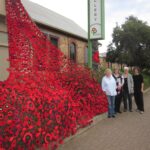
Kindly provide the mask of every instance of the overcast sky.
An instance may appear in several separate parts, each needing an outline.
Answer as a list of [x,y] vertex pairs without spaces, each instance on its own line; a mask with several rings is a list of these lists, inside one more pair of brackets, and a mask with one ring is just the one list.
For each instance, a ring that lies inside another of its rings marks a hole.
[[[100,52],[102,52],[106,51],[107,47],[107,46],[111,41],[111,37],[113,30],[117,22],[120,26],[122,24],[129,15],[133,15],[144,21],[148,22],[149,26],[150,24],[150,0],[105,0],[105,5],[106,23],[105,21],[106,27],[106,32],[105,30],[106,35],[105,40],[100,42],[104,45],[100,48]],[[87,31],[87,0],[30,0],[50,9],[62,15],[71,19],[81,26],[83,29]]]

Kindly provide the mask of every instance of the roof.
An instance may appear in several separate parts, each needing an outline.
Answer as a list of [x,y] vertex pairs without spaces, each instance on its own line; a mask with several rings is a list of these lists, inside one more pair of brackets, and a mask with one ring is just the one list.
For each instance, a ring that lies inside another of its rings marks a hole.
[[63,32],[71,34],[75,36],[77,36],[84,39],[87,39],[87,32],[83,29],[77,24],[73,21],[55,12],[40,5],[35,3],[28,0],[21,0],[25,8],[33,20],[37,22],[48,26],[54,28]]

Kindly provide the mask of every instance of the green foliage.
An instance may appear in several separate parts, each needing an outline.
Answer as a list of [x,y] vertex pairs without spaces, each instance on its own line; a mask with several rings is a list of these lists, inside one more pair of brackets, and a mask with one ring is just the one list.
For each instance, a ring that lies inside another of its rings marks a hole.
[[112,62],[122,63],[126,64],[130,66],[138,66],[142,68],[149,68],[150,66],[150,26],[148,26],[146,22],[144,22],[133,16],[129,16],[126,20],[125,23],[120,26],[117,25],[114,29],[112,36],[113,38],[112,43],[108,45],[107,61]]
[[150,87],[150,75],[146,74],[143,74],[144,78],[144,89],[146,89]]
[[100,83],[101,83],[102,78],[104,75],[104,73],[106,68],[104,67],[100,67],[96,70],[92,70],[92,77]]

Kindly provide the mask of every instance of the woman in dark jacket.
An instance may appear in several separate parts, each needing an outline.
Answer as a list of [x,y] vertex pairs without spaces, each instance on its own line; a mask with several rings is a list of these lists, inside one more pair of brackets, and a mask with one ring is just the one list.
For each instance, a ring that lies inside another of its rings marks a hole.
[[134,70],[133,80],[134,82],[134,94],[135,102],[137,106],[137,109],[142,115],[144,111],[143,93],[144,88],[144,84],[143,77],[140,73],[140,71],[138,67],[135,67]]
[[123,95],[122,91],[123,93],[123,89],[124,81],[123,77],[120,73],[120,72],[118,68],[115,68],[113,75],[114,79],[115,78],[117,89],[116,88],[117,94],[115,98],[115,112],[117,113],[121,113],[120,108],[121,103]]

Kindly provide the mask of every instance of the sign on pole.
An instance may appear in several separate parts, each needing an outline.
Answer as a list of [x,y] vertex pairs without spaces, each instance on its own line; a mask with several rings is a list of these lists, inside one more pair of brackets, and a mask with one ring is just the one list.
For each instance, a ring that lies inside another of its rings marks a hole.
[[101,40],[105,38],[105,16],[104,9],[105,11],[104,1],[106,0],[87,0],[88,2],[88,67],[91,68],[92,68],[92,40]]
[[94,39],[92,40],[97,39],[97,40],[100,39],[104,39],[105,37],[105,33],[104,29],[105,31],[104,27],[105,25],[104,21],[105,23],[104,14],[104,0],[89,0],[89,25],[90,39]]

